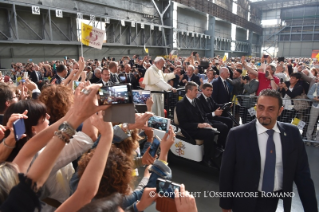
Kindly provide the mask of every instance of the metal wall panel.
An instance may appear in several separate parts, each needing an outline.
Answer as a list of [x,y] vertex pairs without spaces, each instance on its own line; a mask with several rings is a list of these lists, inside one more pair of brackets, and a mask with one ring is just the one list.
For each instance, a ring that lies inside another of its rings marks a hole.
[[236,30],[236,40],[239,41],[246,41],[247,43],[247,30],[240,28],[237,27]]
[[177,12],[177,25],[178,29],[189,31],[192,31],[200,33],[204,33],[206,29],[207,22],[207,18],[206,15],[198,12],[192,11],[193,10],[178,7]]

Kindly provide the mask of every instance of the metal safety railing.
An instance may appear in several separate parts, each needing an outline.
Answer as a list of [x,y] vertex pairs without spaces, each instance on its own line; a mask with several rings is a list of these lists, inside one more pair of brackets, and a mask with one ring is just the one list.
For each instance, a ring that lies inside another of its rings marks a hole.
[[11,69],[0,69],[0,70],[2,74],[2,76],[9,76],[12,80],[13,76]]
[[[319,147],[319,129],[318,120],[319,108],[312,107],[314,102],[308,99],[287,99],[283,98],[283,103],[284,109],[280,116],[278,117],[277,121],[283,122],[290,123],[298,127],[300,131],[302,137],[306,144],[312,144]],[[232,112],[234,117],[240,124],[244,124],[249,122],[256,118],[256,108],[257,96],[243,95],[238,95],[233,100],[233,108]]]

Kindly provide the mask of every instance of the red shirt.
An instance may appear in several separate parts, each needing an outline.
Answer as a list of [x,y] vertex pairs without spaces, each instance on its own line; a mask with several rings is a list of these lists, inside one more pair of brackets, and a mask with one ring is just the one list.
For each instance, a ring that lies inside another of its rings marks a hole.
[[[258,96],[260,92],[261,91],[268,88],[271,89],[272,89],[271,84],[271,79],[270,81],[267,77],[266,79],[265,73],[259,72],[258,73],[259,86],[256,93],[257,97]],[[274,80],[277,85],[279,84],[279,78],[275,76],[273,76]]]

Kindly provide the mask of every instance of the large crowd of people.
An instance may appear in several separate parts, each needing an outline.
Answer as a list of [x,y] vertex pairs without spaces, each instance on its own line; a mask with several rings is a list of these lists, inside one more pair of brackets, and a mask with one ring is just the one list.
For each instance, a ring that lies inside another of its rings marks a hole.
[[[235,173],[249,161],[254,163],[259,161],[248,157],[249,153],[234,142],[239,136],[238,130],[250,130],[245,128],[232,128],[240,123],[255,126],[262,131],[270,126],[276,131],[275,125],[277,121],[290,123],[292,118],[296,117],[306,123],[303,129],[303,135],[309,140],[315,140],[319,114],[318,95],[319,62],[309,58],[273,58],[267,54],[260,57],[209,58],[201,57],[196,52],[187,57],[177,57],[169,54],[167,58],[157,57],[153,60],[148,56],[124,56],[118,61],[110,57],[92,60],[81,57],[77,60],[68,58],[58,61],[42,61],[37,64],[31,61],[12,63],[10,74],[0,76],[0,212],[33,211],[40,208],[44,211],[142,211],[158,199],[159,195],[149,195],[156,192],[156,183],[159,178],[170,181],[172,172],[167,163],[168,153],[175,140],[175,132],[171,126],[160,142],[160,154],[152,157],[149,153],[154,137],[153,129],[146,125],[148,119],[153,115],[165,117],[163,91],[176,93],[177,89],[185,88],[185,95],[176,105],[176,113],[182,133],[187,137],[203,140],[204,150],[203,162],[206,166],[220,170],[222,179],[220,185],[220,191],[264,191],[263,180],[254,173],[251,178],[245,178],[243,173]],[[109,105],[97,106],[98,90],[103,86],[113,86],[129,83],[132,89],[151,90],[151,96],[146,102],[145,113],[135,113],[135,123],[112,123],[103,121],[102,111],[108,109]],[[312,210],[317,204],[313,197],[313,184],[309,174],[309,168],[304,147],[299,149],[291,164],[291,173],[296,175],[298,179],[292,178],[284,184],[276,179],[287,175],[282,173],[282,163],[286,163],[289,158],[279,162],[281,170],[279,175],[275,175],[275,182],[270,183],[269,191],[291,191],[293,180],[310,193],[304,192],[300,196],[308,199],[304,206]],[[195,199],[185,189],[185,185],[180,185],[180,191],[176,190],[174,203],[177,211],[197,211]],[[247,204],[251,206],[253,212],[255,202],[232,202],[231,198],[221,198],[220,205],[224,211],[241,211]],[[144,178],[134,188],[133,183],[137,175],[137,168],[145,166]],[[25,130],[18,139],[16,122],[24,119]],[[270,203],[257,199],[257,211]],[[279,100],[278,108],[268,103],[267,98]],[[296,133],[295,129],[284,123],[281,128]],[[250,108],[254,108],[257,103],[255,116],[247,112]],[[259,179],[260,186],[242,187],[252,182],[257,184]],[[301,138],[295,141],[296,148],[304,143]],[[253,169],[256,164],[249,164],[243,170]],[[306,145],[319,146],[316,142],[307,141]],[[224,106],[229,102],[233,103],[230,109]],[[262,169],[263,175],[269,177],[266,169]],[[272,110],[280,111],[271,116]],[[262,164],[267,163],[263,154]],[[271,211],[276,203],[272,202]],[[244,156],[238,160],[239,154]]]

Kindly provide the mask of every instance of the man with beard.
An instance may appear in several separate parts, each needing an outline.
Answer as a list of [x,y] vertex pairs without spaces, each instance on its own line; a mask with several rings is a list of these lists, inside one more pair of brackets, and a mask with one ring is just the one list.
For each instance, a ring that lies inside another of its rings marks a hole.
[[251,196],[222,196],[220,199],[220,206],[224,212],[236,211],[255,212],[275,212],[277,208],[279,197],[282,197],[283,203],[284,211],[291,211],[291,194],[293,190],[293,183],[296,184],[298,191],[304,210],[318,212],[316,196],[313,182],[310,175],[308,160],[304,144],[300,135],[298,128],[290,124],[278,122],[277,119],[283,111],[282,100],[279,92],[271,89],[266,89],[261,91],[257,101],[257,111],[256,115],[257,119],[249,123],[231,129],[227,138],[226,145],[222,160],[219,185],[221,193],[232,192],[236,194],[245,193],[251,193]]

